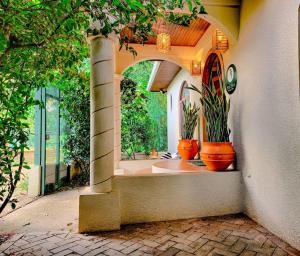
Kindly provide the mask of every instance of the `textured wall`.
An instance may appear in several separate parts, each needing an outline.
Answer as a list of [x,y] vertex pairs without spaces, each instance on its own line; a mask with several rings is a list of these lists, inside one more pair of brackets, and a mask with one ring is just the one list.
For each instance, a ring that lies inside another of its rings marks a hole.
[[241,172],[198,172],[200,173],[168,174],[160,174],[145,176],[115,176],[113,180],[113,191],[119,191],[120,199],[121,224],[149,222],[209,216],[215,216],[227,214],[238,213],[242,211],[242,203],[240,195],[241,191]]
[[299,0],[244,0],[242,5],[241,14],[240,35],[237,45],[225,55],[225,67],[232,63],[236,64],[238,72],[238,87],[232,98],[231,124],[233,132],[233,140],[238,159],[238,166],[243,173],[245,191],[244,195],[245,205],[245,211],[253,218],[273,232],[300,249],[300,113],[299,92],[298,17]]

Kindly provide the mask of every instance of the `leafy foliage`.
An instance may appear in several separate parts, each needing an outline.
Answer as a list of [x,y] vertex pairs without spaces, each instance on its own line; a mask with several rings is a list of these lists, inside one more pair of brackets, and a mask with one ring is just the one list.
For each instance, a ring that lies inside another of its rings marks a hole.
[[65,132],[63,138],[63,146],[64,160],[66,164],[73,164],[80,169],[80,174],[78,178],[79,183],[82,185],[88,183],[89,179],[90,159],[90,101],[89,74],[90,76],[89,67],[89,63],[87,59],[84,63],[77,68],[76,72],[72,73],[71,77],[67,76],[63,76],[57,84],[61,91],[61,106],[62,116],[65,123]]
[[[24,151],[27,145],[28,135],[28,124],[26,120],[28,113],[26,106],[34,103],[34,101],[28,92],[28,88],[20,87],[6,88],[1,82],[0,89],[0,105],[1,109],[0,116],[0,190],[0,202],[3,202],[0,206],[0,214],[8,203],[11,203],[12,207],[15,208],[15,200],[10,200],[18,181],[20,180],[22,168],[29,168],[25,165],[24,158]],[[19,162],[15,162],[17,158]]]
[[197,91],[201,95],[200,98],[201,105],[203,106],[203,112],[206,123],[206,129],[208,137],[208,141],[213,142],[229,142],[230,129],[228,127],[228,114],[230,110],[230,99],[227,100],[225,90],[225,84],[219,69],[218,70],[218,79],[220,84],[220,88],[221,89],[217,90],[213,82],[212,73],[209,80],[209,85],[203,84],[202,89],[204,91],[200,91],[199,89],[192,85],[190,89]]
[[152,148],[150,149],[154,148],[159,151],[166,151],[167,149],[167,98],[165,94],[160,93],[146,92],[150,94],[148,97],[147,106],[147,112],[149,117],[151,121],[150,127],[149,127],[151,135],[150,136],[150,144]]
[[152,70],[153,64],[151,61],[143,61],[126,70],[124,74],[125,78],[121,84],[122,95],[121,93],[122,104],[121,108],[122,120],[121,128],[122,148],[122,152],[127,154],[128,158],[135,158],[134,152],[143,152],[147,154],[154,148],[160,151],[165,151],[167,147],[167,104],[166,95],[159,93],[155,93],[147,91],[147,85]]
[[137,84],[132,79],[125,78],[121,83],[121,94],[122,112],[121,136],[122,152],[126,153],[129,159],[135,159],[135,152],[149,152],[149,129],[148,129],[150,121],[147,112],[145,101],[146,97],[143,93],[136,90]]
[[9,202],[15,207],[15,201],[12,196],[22,173],[22,169],[26,167],[24,156],[24,151],[27,146],[29,131],[28,116],[31,108],[38,103],[34,99],[35,88],[45,86],[54,79],[56,75],[68,73],[73,64],[87,54],[86,49],[82,47],[84,40],[81,30],[88,26],[88,20],[85,14],[81,13],[75,3],[66,4],[60,1],[45,1],[41,2],[20,0],[2,0],[0,6],[0,120],[0,214]]
[[184,103],[183,101],[183,125],[181,137],[182,139],[189,140],[193,139],[194,133],[197,124],[199,109],[200,111],[200,107],[197,107],[195,102],[193,106],[190,102],[185,101]]

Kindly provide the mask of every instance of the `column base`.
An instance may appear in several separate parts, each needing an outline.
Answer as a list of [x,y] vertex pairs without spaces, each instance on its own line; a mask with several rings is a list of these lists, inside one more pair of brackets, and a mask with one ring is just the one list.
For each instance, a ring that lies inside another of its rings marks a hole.
[[90,232],[102,231],[119,230],[121,225],[120,206],[120,201],[119,192],[114,191],[107,193],[97,193],[89,192],[85,194],[80,195],[79,200],[79,233]]

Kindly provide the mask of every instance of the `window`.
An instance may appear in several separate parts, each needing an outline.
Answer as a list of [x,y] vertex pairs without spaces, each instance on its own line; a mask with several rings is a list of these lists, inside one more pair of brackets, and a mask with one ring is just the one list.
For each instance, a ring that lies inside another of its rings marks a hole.
[[59,185],[60,181],[66,173],[66,169],[62,162],[62,150],[61,143],[63,131],[62,120],[60,116],[60,93],[58,89],[54,88],[40,88],[36,94],[36,99],[42,101],[45,107],[36,106],[35,117],[35,165],[40,165],[42,169],[41,193],[46,194],[54,190]]
[[[217,90],[220,90],[220,82],[218,78],[218,72],[222,72],[223,65],[221,56],[220,56],[216,53],[211,53],[207,58],[204,68],[202,82],[206,85],[210,85],[212,80],[214,85]],[[202,125],[203,129],[203,140],[204,142],[208,140],[206,132],[206,124],[204,118],[203,119]]]
[[220,82],[218,78],[218,72],[222,72],[222,67],[220,59],[216,53],[211,53],[208,57],[206,61],[204,69],[202,82],[206,85],[209,85],[212,80],[214,84],[214,85],[217,90],[220,89]]

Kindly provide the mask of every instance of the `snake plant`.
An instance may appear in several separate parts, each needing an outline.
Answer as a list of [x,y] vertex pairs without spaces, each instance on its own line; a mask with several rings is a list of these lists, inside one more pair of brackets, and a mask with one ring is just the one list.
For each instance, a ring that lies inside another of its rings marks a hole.
[[194,138],[193,137],[198,118],[198,113],[200,109],[200,107],[197,107],[195,103],[193,105],[189,102],[185,102],[187,101],[183,102],[183,118],[182,123],[183,121],[183,126],[181,134],[181,138],[186,140],[190,140]]
[[204,119],[205,119],[206,129],[207,134],[209,142],[229,142],[230,129],[228,127],[228,115],[230,108],[230,100],[226,98],[225,89],[225,84],[220,71],[217,68],[217,75],[219,82],[220,87],[217,91],[212,78],[212,74],[210,75],[209,84],[202,84],[202,90],[200,90],[193,85],[188,88],[200,93],[200,102],[202,106]]

